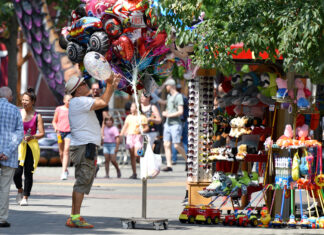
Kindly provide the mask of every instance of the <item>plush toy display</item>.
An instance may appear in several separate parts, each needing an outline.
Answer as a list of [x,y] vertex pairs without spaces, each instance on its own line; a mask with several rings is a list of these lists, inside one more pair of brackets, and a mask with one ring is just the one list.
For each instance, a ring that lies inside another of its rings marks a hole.
[[287,82],[288,81],[281,78],[276,78],[276,81],[278,89],[277,92],[276,97],[282,99],[286,98],[288,95]]

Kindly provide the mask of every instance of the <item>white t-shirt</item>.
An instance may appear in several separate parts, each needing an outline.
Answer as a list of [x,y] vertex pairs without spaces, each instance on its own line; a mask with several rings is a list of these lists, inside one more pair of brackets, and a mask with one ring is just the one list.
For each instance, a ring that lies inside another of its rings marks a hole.
[[100,145],[101,141],[101,130],[99,122],[96,116],[95,111],[90,110],[94,102],[94,99],[90,97],[75,97],[70,100],[69,109],[69,118],[71,133],[71,141],[70,146],[76,146],[91,143],[98,145]]

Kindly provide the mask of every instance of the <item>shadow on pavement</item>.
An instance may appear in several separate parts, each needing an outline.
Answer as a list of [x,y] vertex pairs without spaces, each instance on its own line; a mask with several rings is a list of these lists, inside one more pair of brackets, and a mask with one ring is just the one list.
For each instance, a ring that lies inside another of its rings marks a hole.
[[117,234],[120,232],[116,231],[109,231],[110,228],[114,229],[121,228],[120,218],[106,217],[85,216],[85,219],[96,227],[92,229],[84,229],[70,228],[65,225],[68,216],[60,214],[53,214],[45,212],[39,211],[30,211],[10,210],[8,220],[11,224],[11,228],[0,228],[0,234],[110,234],[112,233]]
[[[96,226],[92,229],[84,229],[70,228],[64,225],[69,215],[58,214],[54,214],[43,211],[30,211],[10,210],[9,215],[9,221],[11,224],[11,228],[0,228],[0,234],[119,234],[123,233],[130,234],[131,230],[123,229],[120,218],[112,217],[107,217],[85,216],[86,221]],[[195,225],[182,224],[175,220],[169,220],[169,230],[190,230],[190,227]],[[135,228],[135,230],[150,230],[154,231],[153,225],[145,223],[138,223]],[[121,231],[117,231],[121,229]]]

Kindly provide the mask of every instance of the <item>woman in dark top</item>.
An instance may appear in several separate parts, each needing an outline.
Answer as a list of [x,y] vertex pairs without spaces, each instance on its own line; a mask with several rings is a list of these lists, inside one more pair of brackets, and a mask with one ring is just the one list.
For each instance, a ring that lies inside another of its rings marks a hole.
[[151,96],[146,97],[143,93],[140,100],[141,102],[141,109],[143,114],[147,117],[148,121],[149,128],[149,132],[145,133],[150,137],[150,143],[152,147],[155,140],[158,136],[159,132],[158,131],[158,125],[161,124],[162,120],[161,116],[157,107],[154,105],[150,103],[151,99]]

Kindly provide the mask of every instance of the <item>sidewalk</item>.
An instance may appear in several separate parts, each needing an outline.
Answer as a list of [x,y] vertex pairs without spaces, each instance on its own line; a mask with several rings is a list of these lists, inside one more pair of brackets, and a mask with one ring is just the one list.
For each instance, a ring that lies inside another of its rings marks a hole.
[[61,168],[57,167],[41,167],[37,168],[34,178],[34,184],[29,202],[29,206],[23,208],[15,203],[16,190],[13,184],[11,188],[9,220],[11,224],[11,228],[0,228],[0,234],[139,234],[150,235],[154,233],[171,235],[175,234],[179,235],[184,234],[237,234],[237,233],[244,234],[317,234],[321,232],[320,230],[315,231],[311,230],[267,229],[263,229],[232,227],[225,227],[221,225],[194,225],[182,224],[178,221],[178,217],[183,208],[181,202],[184,196],[186,184],[186,180],[184,168],[184,163],[180,161],[181,162],[173,167],[173,172],[161,172],[157,178],[148,181],[148,190],[147,217],[164,218],[169,219],[169,229],[165,230],[155,231],[152,225],[138,224],[135,229],[123,229],[119,218],[136,217],[141,217],[141,180],[129,180],[128,178],[131,174],[131,170],[129,165],[121,166],[122,174],[122,178],[117,180],[115,169],[111,168],[110,179],[103,178],[104,174],[104,167],[101,167],[89,196],[86,196],[82,207],[81,214],[87,221],[96,227],[93,229],[79,229],[66,227],[65,223],[70,213],[71,207],[71,194],[74,181],[74,169],[70,167],[70,178],[66,181],[59,180]]

